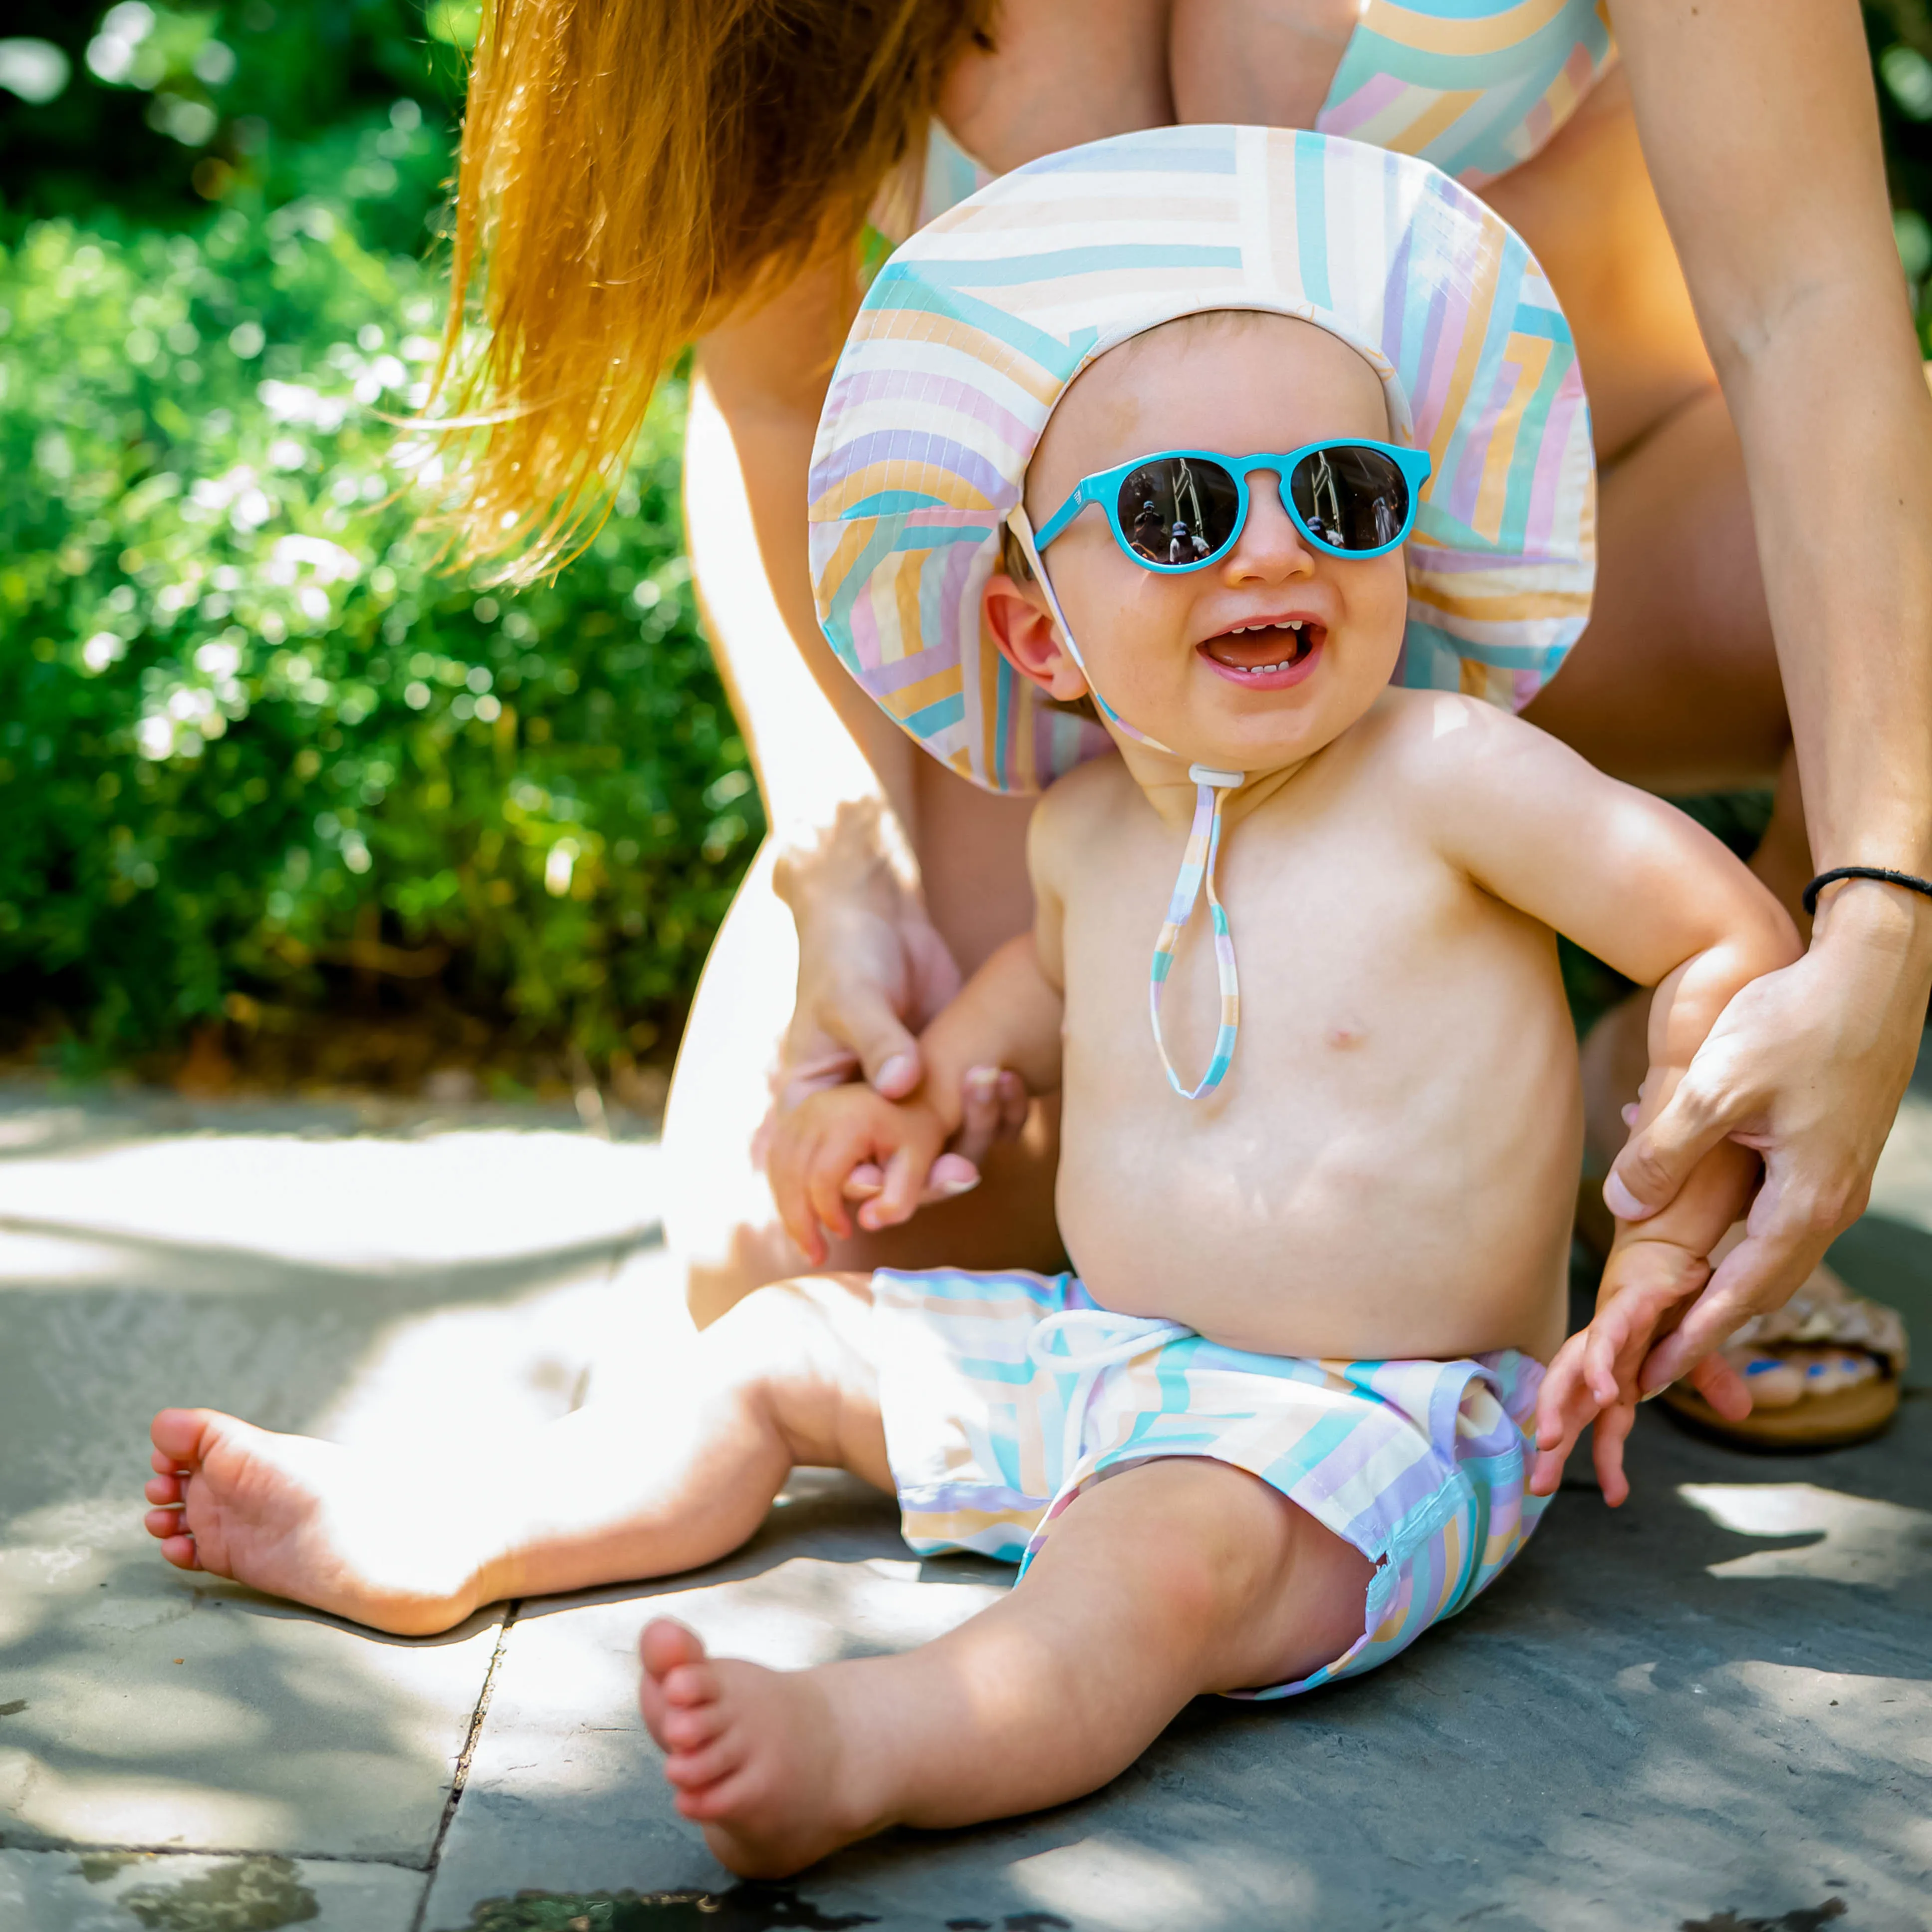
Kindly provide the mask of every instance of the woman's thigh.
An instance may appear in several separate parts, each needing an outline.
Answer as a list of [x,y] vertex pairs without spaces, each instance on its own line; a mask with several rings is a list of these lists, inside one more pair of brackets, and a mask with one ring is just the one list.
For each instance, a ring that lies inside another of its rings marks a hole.
[[1589,624],[1562,668],[1525,711],[1527,718],[1570,743],[1610,775],[1654,790],[1678,794],[1772,785],[1790,742],[1788,720],[1760,570],[1741,451],[1721,394],[1713,388],[1683,406],[1600,479],[1598,582]]
[[699,1326],[707,1324],[755,1287],[808,1272],[869,1270],[879,1267],[1032,1268],[1048,1272],[1065,1264],[1054,1216],[1053,1188],[1058,1156],[1058,1106],[1036,1102],[1024,1136],[987,1156],[980,1186],[969,1195],[923,1208],[905,1227],[833,1244],[824,1269],[815,1271],[779,1225],[754,1144],[771,1105],[771,1081],[793,1006],[797,965],[796,938],[790,910],[772,891],[772,853],[768,847],[754,860],[711,951],[686,1028],[667,1107],[664,1140],[667,1170],[666,1240],[686,1270],[686,1303]]
[[1771,784],[1789,736],[1739,448],[1641,152],[1625,76],[1615,68],[1540,155],[1485,189],[1486,197],[1522,234],[1545,270],[1570,321],[1590,402],[1600,471],[1598,578],[1590,625],[1564,667],[1526,714],[1615,776],[1657,790],[1684,793]]

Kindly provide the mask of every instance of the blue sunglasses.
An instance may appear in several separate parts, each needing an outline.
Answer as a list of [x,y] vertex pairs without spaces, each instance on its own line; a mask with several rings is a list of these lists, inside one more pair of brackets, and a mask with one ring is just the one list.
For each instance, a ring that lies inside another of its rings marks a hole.
[[1358,560],[1379,556],[1405,541],[1414,520],[1420,489],[1432,467],[1427,452],[1368,440],[1336,440],[1312,443],[1286,454],[1262,453],[1238,458],[1206,451],[1173,451],[1151,454],[1086,477],[1037,532],[1036,547],[1042,552],[1089,503],[1105,508],[1117,543],[1136,562],[1152,571],[1178,573],[1204,568],[1226,554],[1241,534],[1249,510],[1249,473],[1259,470],[1274,474],[1284,507],[1304,538],[1323,553]]

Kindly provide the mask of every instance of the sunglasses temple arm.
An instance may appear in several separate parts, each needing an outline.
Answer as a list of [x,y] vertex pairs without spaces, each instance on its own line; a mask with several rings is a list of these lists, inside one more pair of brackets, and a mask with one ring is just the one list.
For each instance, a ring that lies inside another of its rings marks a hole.
[[1041,589],[1060,636],[1087,682],[1090,693],[1101,712],[1127,736],[1156,751],[1174,755],[1162,742],[1135,728],[1113,710],[1098,688],[1058,602],[1023,506],[1015,506],[1006,521],[1020,542],[1022,548]]

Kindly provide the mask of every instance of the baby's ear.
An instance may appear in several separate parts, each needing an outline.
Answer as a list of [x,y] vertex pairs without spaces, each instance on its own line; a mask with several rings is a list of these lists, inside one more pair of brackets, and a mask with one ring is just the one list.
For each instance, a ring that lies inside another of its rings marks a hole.
[[1064,702],[1076,701],[1089,694],[1088,682],[1064,643],[1038,588],[1001,571],[990,578],[983,595],[982,607],[986,625],[1002,656],[1018,673],[1049,697]]

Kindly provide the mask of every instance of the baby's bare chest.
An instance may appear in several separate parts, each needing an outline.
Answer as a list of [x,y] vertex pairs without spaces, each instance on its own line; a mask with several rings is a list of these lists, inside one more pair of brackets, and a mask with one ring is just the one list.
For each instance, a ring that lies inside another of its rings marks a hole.
[[[1526,980],[1546,980],[1551,940],[1545,929],[1478,888],[1408,826],[1370,816],[1346,825],[1240,823],[1228,833],[1215,879],[1228,920],[1239,986],[1238,1065],[1272,1071],[1322,1070],[1340,1054],[1362,1082],[1389,1056],[1418,1056],[1444,1025],[1483,1025],[1520,1009]],[[1065,962],[1070,1080],[1090,1070],[1112,1082],[1160,1072],[1148,1015],[1154,950],[1168,907],[1184,840],[1165,827],[1125,830],[1087,865],[1066,899]],[[1160,1026],[1178,1072],[1191,1084],[1211,1054],[1222,1013],[1220,976],[1204,892],[1174,948],[1160,992]]]

